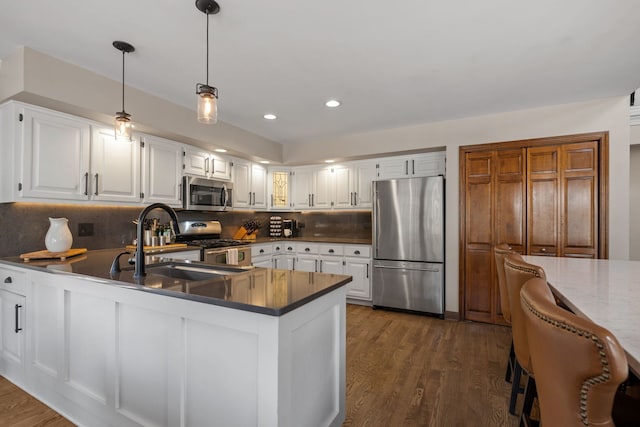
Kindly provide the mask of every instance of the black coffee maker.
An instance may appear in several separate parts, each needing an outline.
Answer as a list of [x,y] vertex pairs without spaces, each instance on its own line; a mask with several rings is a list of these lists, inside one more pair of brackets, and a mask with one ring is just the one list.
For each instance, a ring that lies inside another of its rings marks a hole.
[[297,221],[292,219],[283,219],[282,222],[282,226],[283,236],[286,237],[296,237],[297,231]]

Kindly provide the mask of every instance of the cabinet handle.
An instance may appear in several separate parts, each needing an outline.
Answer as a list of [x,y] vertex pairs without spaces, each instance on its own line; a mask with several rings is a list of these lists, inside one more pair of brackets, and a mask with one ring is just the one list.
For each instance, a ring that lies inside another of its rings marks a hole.
[[415,175],[415,160],[412,160],[412,175]]
[[99,176],[97,172],[95,175],[95,190],[94,195],[98,196]]
[[89,185],[88,181],[89,177],[89,173],[87,171],[84,176],[85,180],[85,188],[84,195],[87,196],[88,196],[88,185]]
[[408,160],[406,160],[405,163],[405,175],[408,175]]
[[262,253],[260,254],[264,253],[264,249],[260,249],[259,253]]
[[318,261],[317,259],[313,261],[315,261],[315,268],[314,266],[315,272],[318,272]]
[[277,264],[278,266],[278,258],[274,258],[273,261],[275,270],[276,269],[278,268]]
[[278,251],[280,250],[280,247],[276,247],[275,250]]
[[255,192],[253,192],[253,203],[254,207],[256,205],[256,201]]
[[205,161],[205,173],[208,174],[209,172],[209,162],[210,162],[209,158],[206,158]]
[[361,252],[359,250],[355,250],[354,253],[356,255],[360,255]]
[[287,248],[287,250],[292,251],[293,248],[291,246]]
[[311,194],[309,194],[308,197],[308,204],[310,208],[311,205]]
[[315,206],[315,194],[312,194],[312,206]]
[[250,191],[248,194],[248,205],[251,206],[252,194]]
[[292,270],[296,270],[295,269],[296,258],[292,258]]
[[272,193],[271,195],[271,207],[275,206],[274,205],[274,197]]
[[367,263],[366,266],[366,278],[369,278],[369,263]]
[[178,200],[181,201],[183,200],[182,189],[182,184],[178,184]]
[[310,252],[310,247],[309,249],[308,247],[304,249],[306,253],[307,252]]
[[323,260],[320,260],[319,263],[320,265],[319,272],[322,272],[322,264]]
[[15,333],[17,333],[23,329],[19,327],[19,309],[23,307],[21,306],[23,305],[15,304]]
[[333,254],[334,253],[334,249],[330,249],[329,248],[328,253]]
[[12,280],[11,276],[9,276],[4,279],[4,283],[9,284],[13,283],[12,282]]

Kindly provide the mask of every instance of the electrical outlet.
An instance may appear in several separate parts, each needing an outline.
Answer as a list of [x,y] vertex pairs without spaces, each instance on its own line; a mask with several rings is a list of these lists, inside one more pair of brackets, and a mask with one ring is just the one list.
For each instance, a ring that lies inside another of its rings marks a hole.
[[78,226],[78,236],[80,237],[89,236],[93,236],[94,234],[93,223],[79,223]]

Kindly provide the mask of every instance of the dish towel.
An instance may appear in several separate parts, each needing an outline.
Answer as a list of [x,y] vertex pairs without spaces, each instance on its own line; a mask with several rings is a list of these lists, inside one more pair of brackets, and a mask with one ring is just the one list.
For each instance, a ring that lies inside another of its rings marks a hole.
[[226,258],[227,264],[232,265],[237,265],[238,263],[238,249],[236,248],[232,248],[227,250],[227,256]]

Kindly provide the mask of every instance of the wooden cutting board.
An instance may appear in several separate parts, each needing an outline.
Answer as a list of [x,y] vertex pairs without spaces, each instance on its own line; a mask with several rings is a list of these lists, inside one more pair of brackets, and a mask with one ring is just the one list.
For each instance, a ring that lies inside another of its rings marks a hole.
[[24,262],[29,262],[30,260],[43,259],[54,259],[62,261],[66,260],[68,258],[83,254],[87,252],[87,248],[79,248],[73,249],[73,248],[63,252],[51,252],[47,250],[36,251],[23,254],[20,255],[20,258],[24,260]]

